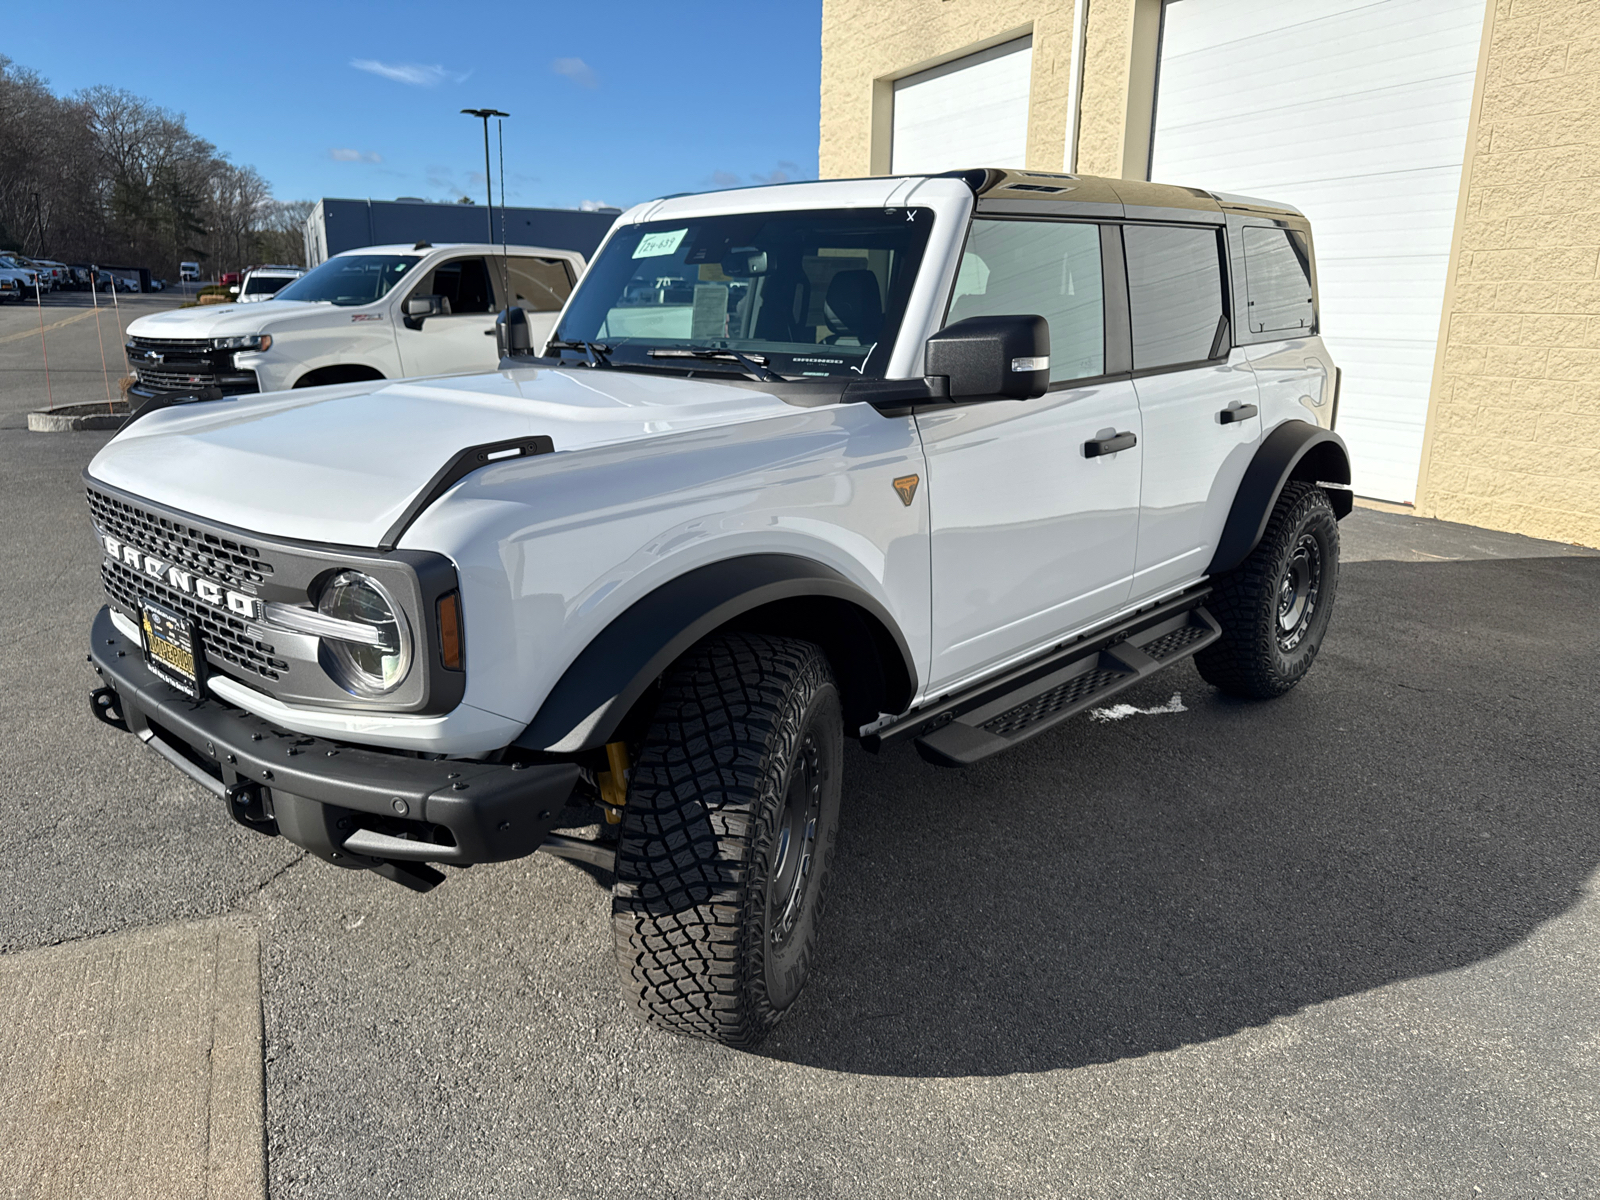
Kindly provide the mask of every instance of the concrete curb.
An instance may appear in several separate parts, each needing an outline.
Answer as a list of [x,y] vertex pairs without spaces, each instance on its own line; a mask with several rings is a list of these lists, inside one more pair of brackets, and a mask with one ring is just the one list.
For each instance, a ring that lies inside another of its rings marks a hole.
[[64,432],[90,430],[117,430],[128,420],[128,407],[126,401],[116,401],[111,404],[112,411],[108,412],[104,402],[65,405],[46,411],[36,411],[28,413],[28,429],[34,432]]

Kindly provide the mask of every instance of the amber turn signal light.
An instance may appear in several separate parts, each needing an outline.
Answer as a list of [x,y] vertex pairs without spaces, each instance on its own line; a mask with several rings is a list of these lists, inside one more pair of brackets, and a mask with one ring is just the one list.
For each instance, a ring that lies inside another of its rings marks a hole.
[[462,670],[462,637],[459,592],[452,592],[440,598],[437,604],[437,611],[442,664],[449,669]]

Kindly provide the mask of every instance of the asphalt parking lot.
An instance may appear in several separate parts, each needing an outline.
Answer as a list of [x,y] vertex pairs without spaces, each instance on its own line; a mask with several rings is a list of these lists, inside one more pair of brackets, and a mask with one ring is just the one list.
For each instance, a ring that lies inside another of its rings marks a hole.
[[[0,596],[11,630],[0,671],[6,770],[0,781],[0,964],[41,947],[211,920],[258,942],[268,1188],[274,1197],[844,1197],[1585,1197],[1600,1194],[1600,901],[1598,555],[1562,546],[1363,509],[1347,520],[1336,616],[1321,661],[1293,694],[1265,705],[1221,698],[1186,663],[1118,699],[1163,712],[1076,721],[964,773],[931,769],[909,749],[847,756],[844,831],[820,977],[761,1054],[738,1053],[648,1032],[620,1008],[610,958],[608,893],[584,870],[548,857],[458,871],[428,896],[332,867],[234,825],[212,797],[88,714],[85,633],[101,598],[78,474],[108,434],[28,434],[18,417],[44,397],[9,338],[21,313],[0,311],[0,502],[12,525]],[[91,321],[62,364],[101,380]],[[0,1195],[31,1193],[14,1177]]]

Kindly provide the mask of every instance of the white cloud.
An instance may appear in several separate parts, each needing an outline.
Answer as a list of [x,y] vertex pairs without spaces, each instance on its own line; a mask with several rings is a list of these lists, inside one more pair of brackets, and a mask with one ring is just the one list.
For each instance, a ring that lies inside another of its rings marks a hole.
[[744,181],[736,174],[718,169],[714,171],[710,178],[711,185],[718,189],[725,189],[739,186]]
[[380,155],[375,152],[365,152],[348,148],[334,148],[329,150],[329,156],[332,160],[342,162],[355,162],[378,163],[383,161]]
[[553,61],[551,65],[552,72],[567,78],[582,87],[590,89],[597,87],[598,81],[594,71],[580,58],[561,58]]
[[604,201],[586,199],[581,201],[579,207],[581,211],[590,212],[613,208],[617,207]]
[[793,181],[801,175],[801,169],[798,164],[784,159],[778,163],[775,169],[766,175],[759,174],[752,174],[752,180],[760,184],[778,184]]
[[445,82],[461,83],[471,76],[472,71],[462,72],[450,71],[438,64],[430,65],[411,63],[385,63],[377,60],[356,59],[349,62],[352,67],[393,81],[421,87],[434,87]]

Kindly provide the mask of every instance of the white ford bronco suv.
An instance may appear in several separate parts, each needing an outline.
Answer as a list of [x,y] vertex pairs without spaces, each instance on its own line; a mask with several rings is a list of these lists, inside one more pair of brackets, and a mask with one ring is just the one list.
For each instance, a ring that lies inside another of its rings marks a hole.
[[446,379],[365,383],[171,406],[132,422],[93,459],[85,479],[108,600],[92,626],[93,710],[217,795],[237,821],[422,891],[446,878],[437,866],[496,862],[544,850],[614,874],[614,945],[625,997],[652,1025],[738,1046],[753,1045],[794,1002],[811,968],[839,825],[844,738],[870,751],[906,739],[930,762],[958,768],[1019,743],[1186,657],[1227,693],[1260,699],[1286,693],[1310,668],[1329,625],[1338,574],[1338,519],[1351,510],[1349,459],[1332,426],[1338,376],[1320,340],[1310,227],[1291,207],[1141,182],[982,169],[945,175],[818,182],[655,200],[620,218],[544,345],[507,309],[498,371]]
[[481,244],[419,244],[376,246],[337,254],[270,295],[249,296],[254,271],[246,279],[244,296],[254,302],[174,309],[143,316],[129,324],[125,349],[129,368],[136,378],[127,395],[140,411],[191,398],[209,399],[334,384],[475,371],[491,368],[498,358],[492,337],[497,313],[512,304],[522,309],[529,326],[547,334],[585,266],[583,255],[567,250]]

